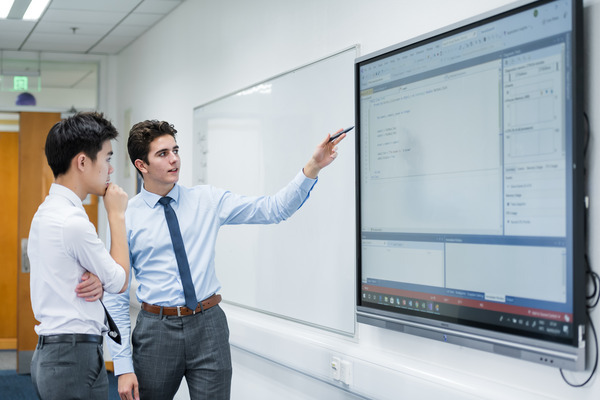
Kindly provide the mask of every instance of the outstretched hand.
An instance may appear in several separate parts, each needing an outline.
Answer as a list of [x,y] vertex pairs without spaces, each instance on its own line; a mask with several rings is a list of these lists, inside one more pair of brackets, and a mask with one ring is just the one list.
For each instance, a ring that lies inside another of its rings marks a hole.
[[[331,136],[329,133],[327,136],[316,148],[311,158],[304,168],[304,174],[309,178],[315,179],[322,168],[324,168],[332,163],[338,155],[337,150],[337,145],[346,137],[346,133],[344,133],[331,142]],[[340,128],[336,133],[343,131]]]

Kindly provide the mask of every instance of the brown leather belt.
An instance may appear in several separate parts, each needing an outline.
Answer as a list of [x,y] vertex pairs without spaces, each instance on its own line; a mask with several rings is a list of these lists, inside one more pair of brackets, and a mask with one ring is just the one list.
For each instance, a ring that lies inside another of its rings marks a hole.
[[200,302],[195,310],[192,310],[185,306],[167,307],[162,307],[157,305],[153,305],[143,302],[141,308],[146,311],[155,314],[161,314],[162,309],[162,315],[171,316],[184,316],[191,315],[205,311],[210,308],[220,303],[222,299],[221,294],[215,294],[210,297]]

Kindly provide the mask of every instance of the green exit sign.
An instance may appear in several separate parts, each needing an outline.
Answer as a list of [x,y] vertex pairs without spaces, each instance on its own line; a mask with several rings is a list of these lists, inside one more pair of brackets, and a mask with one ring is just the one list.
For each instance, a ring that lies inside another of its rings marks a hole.
[[13,81],[13,90],[16,91],[27,91],[28,89],[28,77],[24,76],[14,76]]

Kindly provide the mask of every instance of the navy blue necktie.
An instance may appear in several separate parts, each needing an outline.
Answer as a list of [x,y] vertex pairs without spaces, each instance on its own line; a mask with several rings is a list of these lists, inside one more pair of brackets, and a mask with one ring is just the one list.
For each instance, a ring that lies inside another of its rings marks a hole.
[[195,292],[187,257],[176,214],[169,204],[172,199],[169,197],[162,197],[158,202],[164,206],[164,211],[172,242],[182,282],[184,293],[186,306],[191,310],[195,310],[198,304],[198,301]]

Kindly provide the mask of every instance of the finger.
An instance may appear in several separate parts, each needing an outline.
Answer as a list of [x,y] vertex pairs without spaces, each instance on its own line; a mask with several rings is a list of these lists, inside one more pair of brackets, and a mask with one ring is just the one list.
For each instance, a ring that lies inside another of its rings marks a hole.
[[92,277],[89,275],[84,275],[83,277],[82,275],[81,281],[82,282],[78,283],[77,287],[86,287],[94,284],[94,280],[90,279]]
[[346,137],[346,132],[348,131],[342,131],[344,130],[340,129],[332,136],[331,135],[330,142],[333,143],[335,145],[337,144]]
[[99,285],[95,282],[91,281],[87,281],[81,283],[77,285],[75,289],[76,293],[83,294],[95,293],[100,289]]
[[75,293],[77,293],[77,296],[81,297],[96,296],[102,289],[103,288],[94,285],[94,286],[85,287],[81,288],[75,288]]
[[95,284],[90,286],[82,287],[77,287],[76,290],[77,296],[81,298],[96,297],[102,294],[102,287]]
[[92,288],[86,288],[84,289],[76,290],[78,297],[88,297],[88,296],[96,294],[96,291]]
[[343,130],[344,129],[339,129],[339,130],[335,132],[332,134],[328,134],[324,141],[320,144],[322,145],[326,145],[331,142],[331,138]]
[[336,145],[340,142],[347,136],[346,133],[345,133],[341,135],[332,142],[335,146]]
[[84,282],[83,282],[77,285],[75,290],[77,294],[78,293],[84,293],[89,292],[93,288],[92,283],[91,283],[88,281]]
[[101,298],[100,294],[96,294],[98,295],[94,295],[93,297],[89,297],[85,298],[85,301],[88,302],[94,302],[100,299]]
[[101,293],[94,291],[96,292],[92,292],[84,294],[78,294],[77,297],[84,299],[85,299],[86,302],[93,302],[99,299],[101,295]]
[[83,288],[77,291],[77,293],[81,296],[79,297],[84,297],[93,295],[97,295],[102,289],[102,287],[94,285],[89,287]]

